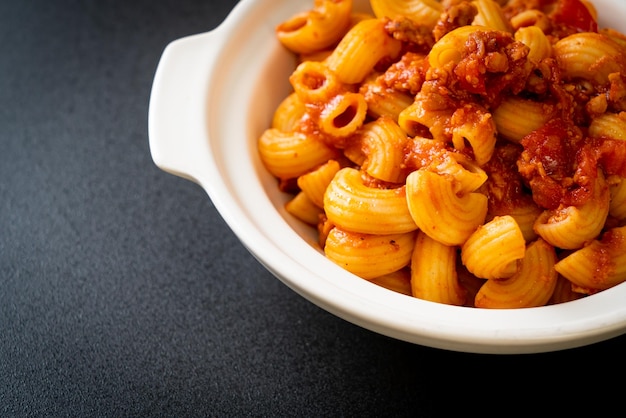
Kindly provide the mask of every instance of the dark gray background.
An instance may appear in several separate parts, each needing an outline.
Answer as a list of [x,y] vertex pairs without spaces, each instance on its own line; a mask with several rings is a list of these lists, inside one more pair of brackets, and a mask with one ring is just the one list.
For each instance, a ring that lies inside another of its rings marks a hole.
[[222,21],[237,1],[160,0],[13,0],[0,2],[0,416],[438,416],[440,411],[489,413],[492,399],[504,400],[512,411],[539,411],[538,400],[563,408],[583,402],[601,406],[611,403],[608,377],[623,373],[626,337],[564,352],[516,356],[496,356],[455,353],[400,342],[357,327],[327,313],[298,296],[264,270],[234,237],[199,186],[158,170],[150,158],[147,134],[148,102],[153,75],[164,47],[174,39],[212,29]]

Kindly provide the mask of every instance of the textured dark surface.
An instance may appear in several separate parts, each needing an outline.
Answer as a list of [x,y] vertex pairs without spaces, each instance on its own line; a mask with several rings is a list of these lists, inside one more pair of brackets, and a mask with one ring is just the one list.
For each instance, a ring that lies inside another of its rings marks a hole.
[[442,412],[494,413],[493,399],[505,401],[504,416],[511,410],[539,411],[538,400],[561,409],[581,403],[611,404],[608,376],[624,372],[625,337],[565,352],[518,356],[495,356],[455,353],[404,343],[364,330],[333,316],[304,300],[266,272],[234,237],[199,186],[158,170],[150,158],[147,134],[147,109],[152,79],[163,48],[174,39],[212,29],[224,19],[236,1],[163,0],[159,1],[71,0],[0,1],[0,416],[438,416]]

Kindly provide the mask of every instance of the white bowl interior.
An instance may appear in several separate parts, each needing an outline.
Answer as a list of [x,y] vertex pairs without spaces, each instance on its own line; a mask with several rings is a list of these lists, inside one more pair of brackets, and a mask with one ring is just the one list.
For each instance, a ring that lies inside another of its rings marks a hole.
[[[555,306],[514,310],[485,310],[437,304],[398,294],[377,286],[348,273],[325,258],[317,246],[316,232],[288,215],[283,207],[288,197],[278,191],[276,180],[265,171],[256,151],[257,139],[270,122],[274,109],[290,90],[287,79],[295,64],[294,58],[277,43],[274,30],[276,25],[296,12],[309,8],[312,2],[284,2],[243,0],[223,24],[223,43],[209,85],[206,113],[207,117],[206,138],[210,151],[205,157],[207,166],[213,165],[219,174],[218,179],[208,173],[199,180],[228,224],[257,259],[289,287],[323,308],[351,322],[380,333],[407,341],[452,350],[489,353],[517,353],[549,351],[584,345],[622,334],[626,325],[626,284],[584,299]],[[625,30],[626,5],[620,1],[595,0],[602,24]]]

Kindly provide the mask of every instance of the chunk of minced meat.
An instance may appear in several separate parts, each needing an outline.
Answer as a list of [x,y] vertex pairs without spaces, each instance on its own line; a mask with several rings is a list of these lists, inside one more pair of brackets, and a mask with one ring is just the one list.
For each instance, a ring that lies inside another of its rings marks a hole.
[[464,1],[458,4],[452,5],[442,14],[440,19],[436,24],[432,33],[436,42],[449,32],[459,27],[470,25],[474,19],[478,12],[476,6],[469,2]]

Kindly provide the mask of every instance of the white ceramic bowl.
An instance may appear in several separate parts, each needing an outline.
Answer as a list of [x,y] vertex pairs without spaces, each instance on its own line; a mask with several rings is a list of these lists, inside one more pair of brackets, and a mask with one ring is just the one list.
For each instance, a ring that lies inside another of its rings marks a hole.
[[[166,171],[191,180],[203,187],[226,222],[247,248],[266,268],[293,290],[324,309],[355,324],[382,334],[417,344],[458,351],[482,353],[536,353],[586,345],[620,335],[626,331],[626,285],[621,285],[593,296],[564,304],[537,308],[513,310],[488,310],[451,306],[425,301],[395,293],[356,277],[330,262],[315,246],[316,238],[314,231],[291,218],[282,207],[287,198],[277,191],[276,182],[264,169],[257,154],[256,140],[268,124],[275,107],[290,89],[287,79],[294,67],[294,59],[276,41],[274,27],[298,11],[309,9],[313,1],[242,0],[216,30],[173,41],[164,51],[155,75],[149,110],[149,135],[152,157],[157,166]],[[602,25],[626,30],[626,4],[620,0],[595,0]]]

